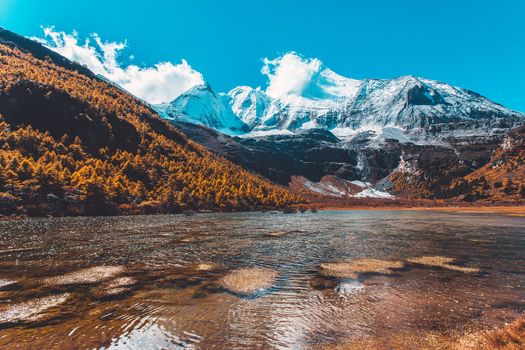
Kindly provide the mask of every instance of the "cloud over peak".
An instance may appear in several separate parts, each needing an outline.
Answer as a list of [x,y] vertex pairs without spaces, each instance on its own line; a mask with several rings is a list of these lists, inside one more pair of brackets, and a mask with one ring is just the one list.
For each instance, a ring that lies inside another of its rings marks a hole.
[[272,60],[265,58],[263,61],[264,65],[260,72],[267,76],[269,81],[266,92],[270,97],[279,98],[289,95],[302,95],[309,85],[315,74],[318,73],[322,66],[322,62],[316,58],[310,59],[302,57],[294,52],[290,52]]
[[118,60],[118,55],[126,46],[126,42],[105,42],[96,34],[91,35],[92,42],[89,38],[80,43],[77,32],[69,34],[57,31],[52,27],[46,27],[44,31],[44,38],[33,38],[42,44],[69,59],[84,65],[92,71],[117,84],[136,96],[152,104],[171,101],[187,90],[196,85],[203,84],[204,80],[202,74],[195,70],[184,60],[177,64],[170,62],[160,62],[151,67],[140,67],[136,65],[122,65]]
[[[43,37],[37,37],[33,39],[71,60],[84,65],[93,72],[113,82],[129,92],[151,104],[157,104],[174,100],[183,93],[195,86],[204,84],[205,80],[201,73],[192,68],[184,58],[180,63],[160,62],[152,66],[144,67],[131,63],[136,60],[134,55],[130,55],[126,65],[119,57],[127,45],[126,41],[120,42],[113,42],[103,41],[98,34],[94,33],[85,39],[80,39],[77,32],[68,33],[60,31],[56,31],[54,27],[44,27],[43,32]],[[336,74],[324,67],[322,62],[316,58],[306,58],[295,52],[289,52],[274,59],[264,58],[261,73],[267,77],[268,83],[265,93],[269,96],[276,99],[284,98],[288,96],[300,96],[312,98],[328,98],[334,96],[347,95],[349,88],[347,79]]]

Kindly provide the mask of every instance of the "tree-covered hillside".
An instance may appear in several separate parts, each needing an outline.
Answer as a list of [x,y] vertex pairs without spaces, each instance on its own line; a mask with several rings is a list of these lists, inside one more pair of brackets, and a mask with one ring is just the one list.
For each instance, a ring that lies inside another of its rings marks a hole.
[[17,213],[66,215],[83,214],[108,214],[132,212],[174,212],[186,209],[240,210],[264,207],[280,207],[300,199],[283,188],[247,171],[216,155],[187,139],[184,135],[162,120],[147,105],[113,85],[93,76],[57,65],[51,57],[37,58],[23,47],[4,41],[0,47],[0,213]]

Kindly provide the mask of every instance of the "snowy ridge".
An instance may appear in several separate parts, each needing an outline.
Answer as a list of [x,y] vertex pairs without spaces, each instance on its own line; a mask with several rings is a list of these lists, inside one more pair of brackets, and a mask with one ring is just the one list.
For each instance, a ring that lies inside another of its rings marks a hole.
[[153,106],[162,117],[169,120],[178,120],[207,126],[228,134],[237,134],[246,132],[248,129],[245,123],[234,114],[228,102],[227,96],[215,93],[208,84],[196,86],[187,91],[172,102],[160,104]]
[[[524,116],[520,113],[514,112],[475,93],[438,82],[409,76],[390,80],[368,80],[358,81],[349,79],[347,84],[343,84],[341,76],[334,80],[333,86],[328,90],[323,84],[300,95],[287,95],[278,99],[262,96],[263,92],[257,89],[259,98],[262,102],[257,110],[236,108],[234,111],[238,117],[249,124],[252,129],[286,129],[291,130],[312,128],[360,130],[371,130],[386,127],[393,127],[404,131],[427,127],[434,124],[485,119],[505,118],[509,117],[520,119]],[[236,106],[246,105],[241,95],[229,94],[231,105]],[[330,73],[327,77],[334,77]]]
[[252,128],[260,124],[260,118],[265,112],[272,100],[264,92],[259,89],[253,89],[246,86],[242,86],[233,89],[227,94],[232,112],[246,124]]
[[[307,74],[299,78],[299,83],[278,77],[278,72],[268,71],[270,85],[266,91],[246,86],[236,87],[226,94],[218,94],[207,84],[192,88],[169,104],[154,106],[164,117],[205,125],[232,134],[258,135],[294,132],[301,129],[320,128],[331,131],[340,138],[349,139],[362,131],[374,131],[377,143],[382,139],[393,139],[403,142],[416,142],[425,138],[419,130],[435,125],[463,122],[477,125],[464,132],[473,136],[490,134],[494,126],[478,127],[476,122],[504,120],[523,121],[524,115],[506,108],[474,92],[437,81],[411,76],[405,76],[393,79],[371,79],[359,80],[346,78],[335,73],[317,60],[310,60],[305,63],[308,68]],[[449,134],[461,134],[463,130],[451,130]],[[268,60],[267,65],[276,64]]]

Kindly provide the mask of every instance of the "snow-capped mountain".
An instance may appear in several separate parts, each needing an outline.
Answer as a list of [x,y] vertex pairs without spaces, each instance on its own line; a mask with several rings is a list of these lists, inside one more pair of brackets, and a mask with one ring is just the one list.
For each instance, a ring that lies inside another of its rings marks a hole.
[[[405,76],[393,79],[370,79],[360,80],[345,78],[324,67],[318,60],[310,60],[298,83],[288,84],[288,74],[282,79],[275,78],[278,72],[269,72],[270,84],[266,90],[244,86],[237,87],[226,94],[216,93],[207,85],[195,87],[162,108],[157,106],[159,111],[192,139],[228,159],[283,185],[294,184],[294,178],[301,175],[306,180],[295,184],[304,190],[316,193],[334,183],[322,183],[326,176],[334,176],[340,183],[359,181],[374,184],[362,192],[362,196],[372,197],[389,193],[434,198],[453,195],[454,182],[490,161],[491,154],[510,131],[525,122],[525,115],[508,109],[472,91],[436,81],[412,76]],[[224,133],[242,137],[227,137]]]
[[[235,88],[226,94],[217,94],[207,85],[195,87],[173,101],[164,112],[168,117],[200,124],[230,133],[237,133],[241,130],[248,132],[273,131],[295,131],[299,129],[320,128],[331,131],[339,137],[350,138],[360,132],[370,130],[381,133],[383,128],[398,129],[401,134],[413,132],[413,136],[422,134],[416,130],[427,128],[433,125],[463,122],[498,121],[502,119],[519,121],[524,118],[523,114],[510,110],[474,92],[437,81],[411,76],[405,76],[393,79],[374,79],[356,80],[343,77],[320,64],[300,91],[275,97],[271,97],[261,89],[244,86]],[[475,130],[480,134],[490,134],[492,126],[486,125]]]
[[196,86],[187,91],[170,103],[161,104],[154,106],[161,116],[167,119],[183,121],[204,125],[229,134],[243,133],[249,130],[245,124],[238,116],[234,114],[229,104],[228,95],[215,93],[208,84]]
[[247,86],[241,86],[233,89],[227,94],[229,104],[234,114],[252,129],[261,124],[261,117],[265,115],[269,106],[272,102],[272,100],[266,93],[259,89],[254,89]]

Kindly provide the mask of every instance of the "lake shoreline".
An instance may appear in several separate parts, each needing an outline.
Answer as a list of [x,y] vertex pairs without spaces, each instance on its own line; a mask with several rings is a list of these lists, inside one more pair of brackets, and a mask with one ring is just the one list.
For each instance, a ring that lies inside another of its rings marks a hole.
[[521,214],[525,215],[525,205],[509,205],[507,206],[405,206],[401,207],[393,206],[390,207],[386,206],[379,206],[375,207],[369,206],[334,206],[318,207],[317,209],[321,211],[346,210],[350,211],[355,210],[360,210],[383,211],[387,210],[392,211],[435,211],[471,213],[491,213],[514,214]]
[[[371,206],[361,205],[320,205],[316,203],[310,203],[290,207],[296,210],[286,213],[293,214],[315,210],[322,211],[435,211],[450,212],[473,213],[494,213],[521,216],[525,216],[525,205],[500,205],[490,206],[486,205],[478,206],[467,206],[463,205],[453,206],[436,205],[410,206],[394,205],[390,206],[384,205]],[[267,208],[261,208],[248,211],[244,210],[236,211],[216,211],[210,210],[192,211],[188,211],[173,213],[125,213],[113,215],[101,215],[110,217],[131,216],[179,215],[190,215],[210,213],[239,213],[262,212],[286,212],[286,209],[278,208],[271,209]],[[40,216],[21,215],[0,215],[0,222],[22,220],[28,218],[76,217],[90,217],[87,215]]]

